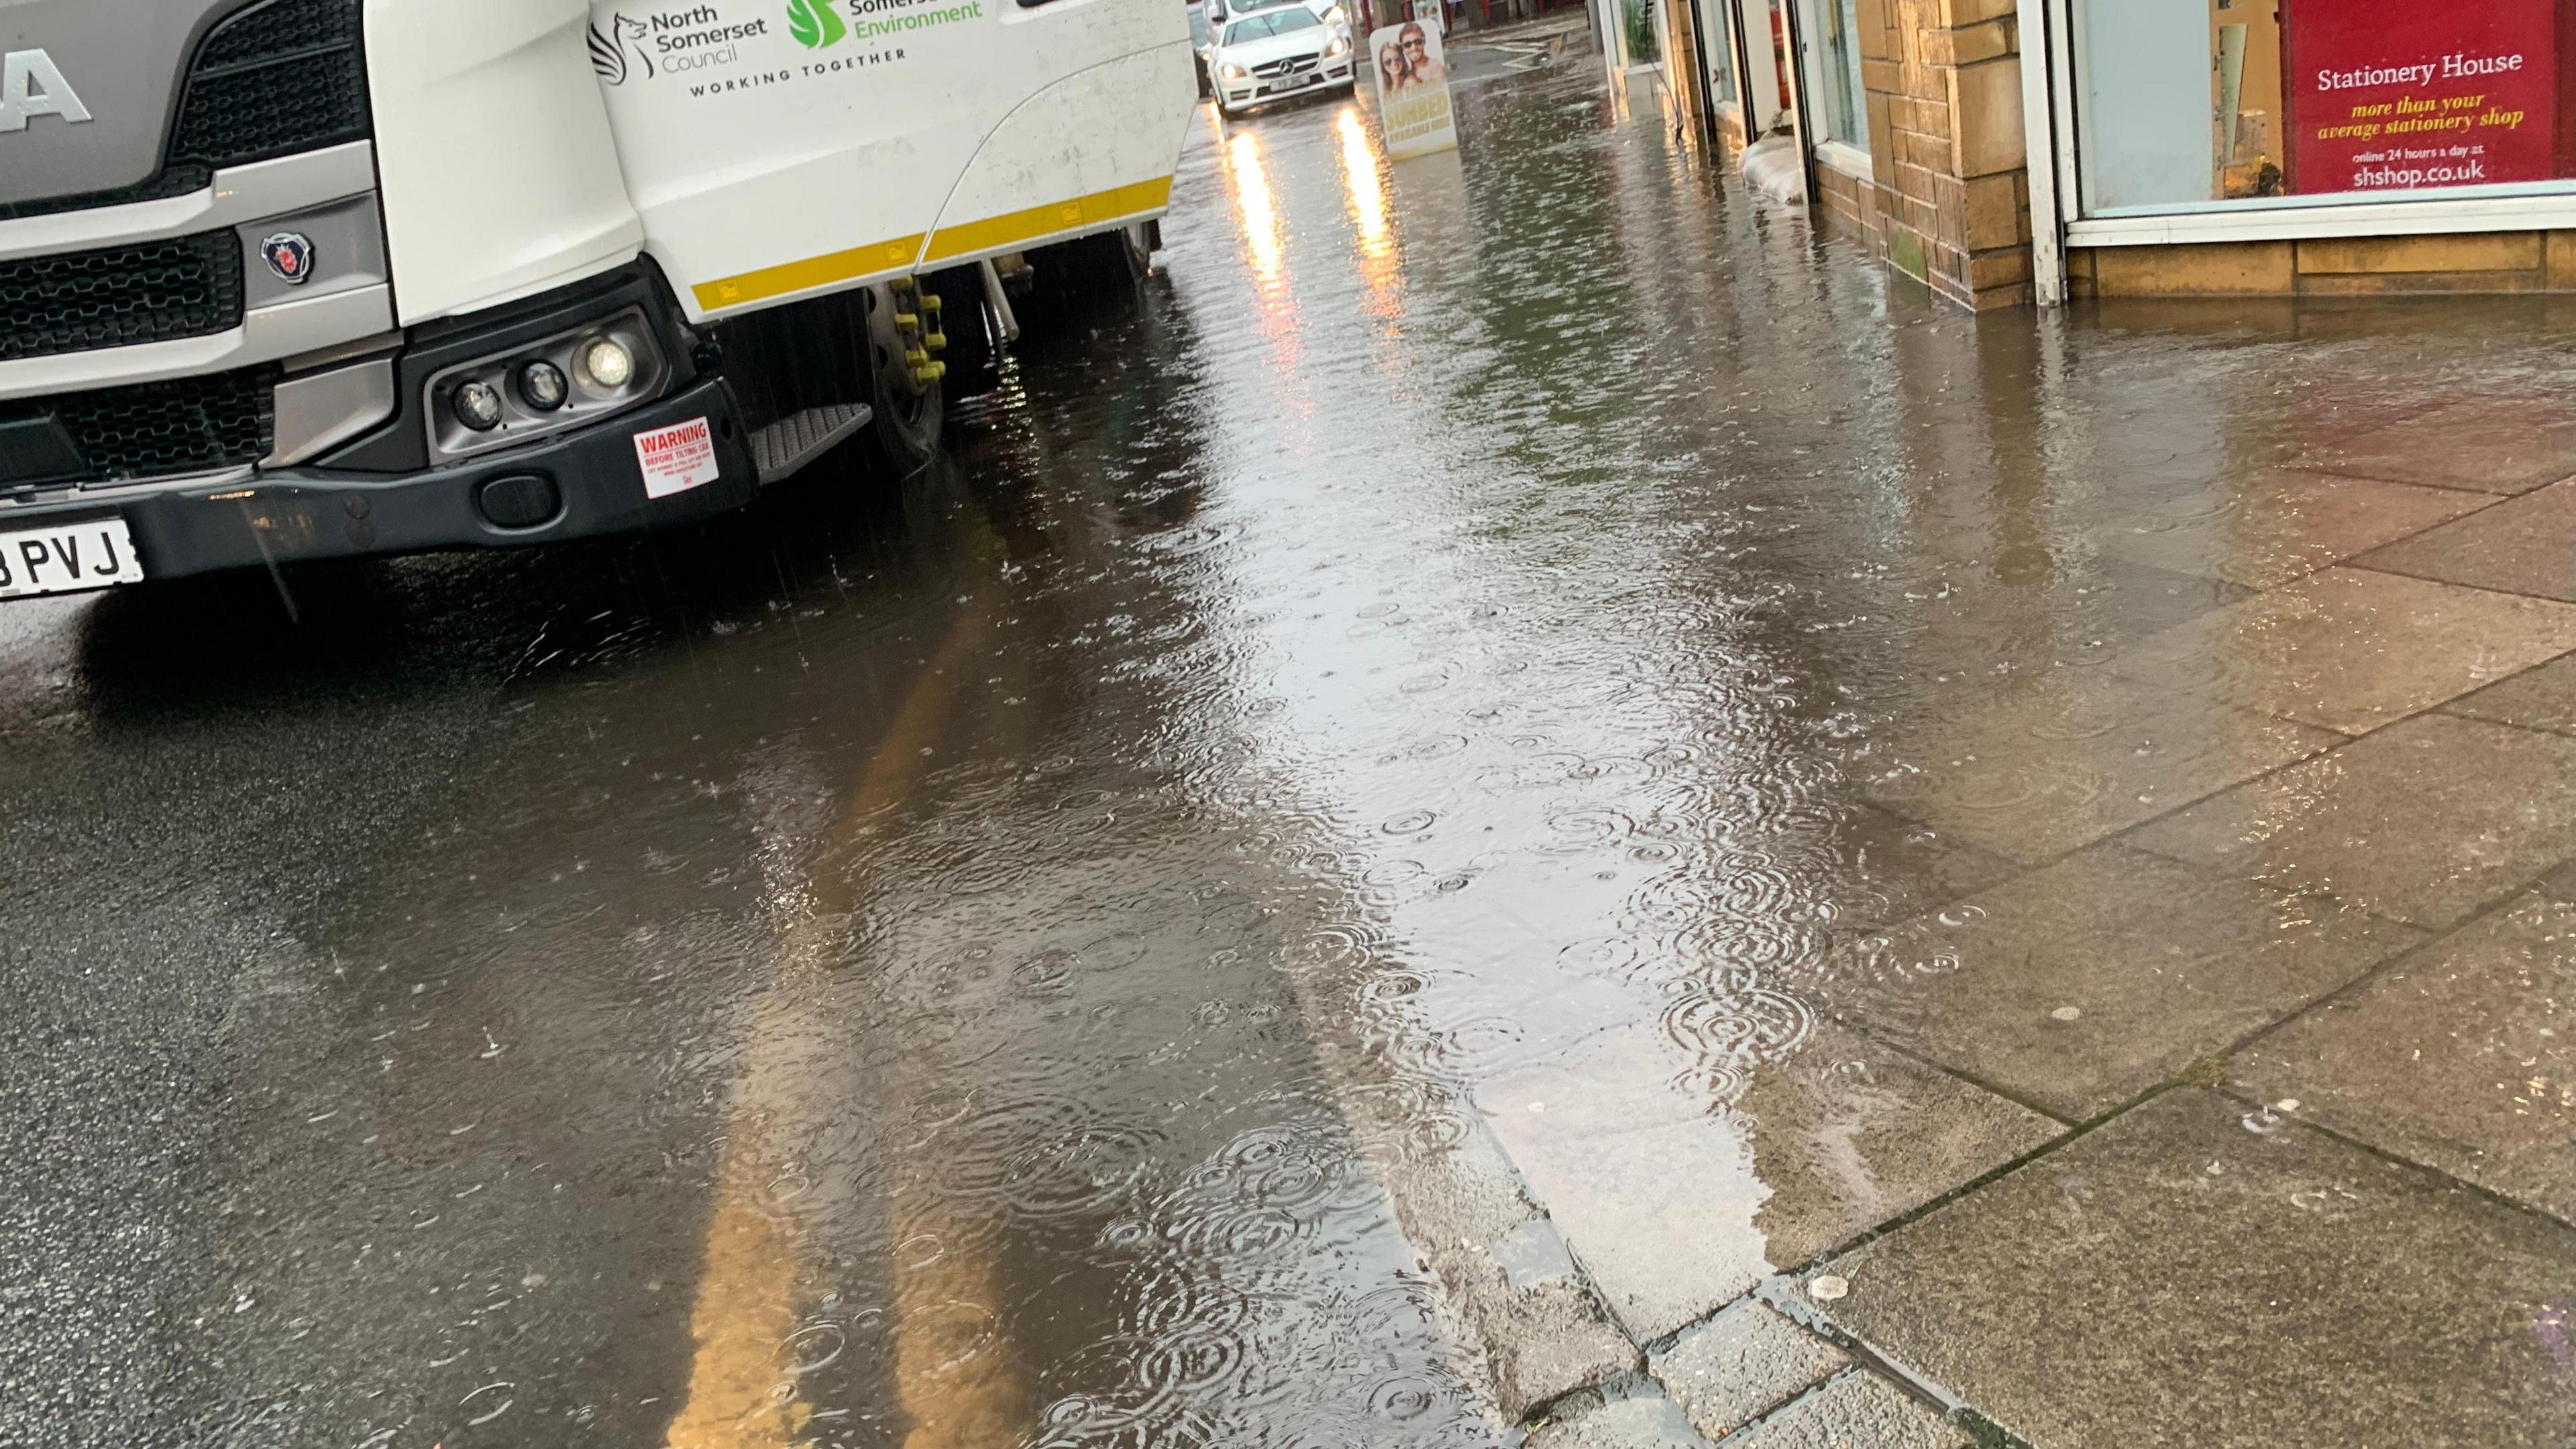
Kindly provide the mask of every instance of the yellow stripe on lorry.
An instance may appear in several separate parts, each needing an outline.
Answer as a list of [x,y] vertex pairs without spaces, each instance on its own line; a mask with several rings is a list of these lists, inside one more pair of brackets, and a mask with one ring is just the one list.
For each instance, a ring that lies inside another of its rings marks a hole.
[[914,264],[1003,249],[1052,234],[1098,227],[1167,207],[1173,179],[1166,177],[943,228],[927,238],[920,234],[821,255],[698,284],[691,289],[702,311],[723,311],[885,272],[901,271]]

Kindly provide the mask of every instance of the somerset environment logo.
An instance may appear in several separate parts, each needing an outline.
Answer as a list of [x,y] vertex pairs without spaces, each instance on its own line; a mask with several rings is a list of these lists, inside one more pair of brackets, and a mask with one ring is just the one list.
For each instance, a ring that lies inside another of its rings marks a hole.
[[847,34],[846,24],[828,0],[789,0],[787,11],[789,34],[806,49],[822,49],[839,43]]
[[648,79],[656,73],[651,59],[642,42],[650,30],[644,23],[617,12],[610,17],[614,34],[603,32],[596,20],[588,26],[588,50],[593,69],[603,82],[613,86],[623,85],[639,65],[643,76]]

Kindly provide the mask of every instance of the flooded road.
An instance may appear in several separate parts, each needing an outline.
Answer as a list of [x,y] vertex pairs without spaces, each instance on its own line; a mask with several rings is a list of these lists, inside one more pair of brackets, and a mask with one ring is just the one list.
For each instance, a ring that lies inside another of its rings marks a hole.
[[291,626],[262,576],[0,611],[0,916],[1,1444],[1144,1446],[1781,1444],[2565,1444],[2576,1435],[2576,1177],[2564,983],[2576,975],[2576,422],[2567,302],[1959,314],[1722,178],[1646,90],[1605,95],[1596,61],[1461,60],[1462,152],[1388,166],[1358,108],[1328,100],[1196,132],[1143,298],[1035,340],[935,469],[894,493],[836,460],[719,527],[593,546],[302,573]]

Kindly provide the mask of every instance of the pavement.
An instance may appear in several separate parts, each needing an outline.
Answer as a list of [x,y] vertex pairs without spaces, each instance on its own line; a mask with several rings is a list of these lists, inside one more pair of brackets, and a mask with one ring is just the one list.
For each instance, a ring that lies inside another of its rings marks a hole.
[[733,520],[635,540],[288,573],[215,579],[0,609],[0,1443],[381,1446],[1844,1446],[2561,1446],[2576,1441],[2576,1093],[2562,1027],[2576,965],[2576,309],[2548,298],[1961,315],[1762,202],[1574,62],[1463,93],[1460,152],[1386,164],[1355,105],[1295,105],[1192,137],[1159,271],[1133,305],[1047,320],[931,473],[893,487],[835,458]]

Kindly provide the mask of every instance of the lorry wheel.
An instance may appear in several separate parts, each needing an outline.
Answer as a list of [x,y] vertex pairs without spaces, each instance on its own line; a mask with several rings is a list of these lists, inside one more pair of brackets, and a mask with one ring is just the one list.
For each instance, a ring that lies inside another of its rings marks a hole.
[[897,319],[919,316],[919,290],[910,279],[866,288],[868,367],[873,418],[864,432],[872,456],[895,478],[905,478],[924,469],[937,454],[943,430],[945,390],[939,374],[943,365],[925,357],[917,324],[909,337]]

